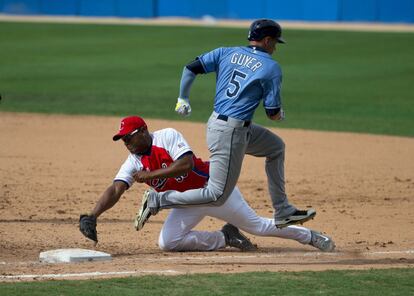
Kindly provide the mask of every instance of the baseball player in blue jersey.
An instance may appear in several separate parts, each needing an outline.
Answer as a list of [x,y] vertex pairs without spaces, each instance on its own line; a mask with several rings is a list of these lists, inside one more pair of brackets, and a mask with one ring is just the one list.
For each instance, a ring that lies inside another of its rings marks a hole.
[[267,129],[251,122],[255,111],[262,100],[268,119],[279,121],[285,119],[280,95],[282,79],[282,73],[279,64],[271,58],[278,43],[285,43],[281,36],[282,31],[280,25],[272,20],[261,19],[255,21],[251,24],[248,36],[249,46],[225,47],[215,49],[198,57],[184,68],[180,85],[180,92],[175,111],[187,117],[191,112],[189,97],[190,88],[197,74],[216,72],[216,93],[214,103],[214,110],[208,121],[207,128],[207,142],[210,153],[210,177],[206,187],[183,192],[173,191],[157,192],[150,190],[145,192],[138,218],[143,225],[150,216],[156,214],[160,209],[210,205],[219,206],[225,202],[233,190],[239,177],[243,159],[245,154],[261,157],[265,157],[265,168],[267,175],[269,192],[275,212],[275,225],[279,228],[308,221],[317,214],[313,209],[299,210],[289,203],[285,192],[284,169],[284,160],[285,146],[282,139]]

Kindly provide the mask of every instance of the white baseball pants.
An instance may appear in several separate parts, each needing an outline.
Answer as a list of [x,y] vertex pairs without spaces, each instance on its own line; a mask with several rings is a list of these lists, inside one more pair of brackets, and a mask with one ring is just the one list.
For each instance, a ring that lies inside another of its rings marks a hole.
[[308,244],[311,239],[311,231],[305,227],[295,226],[290,226],[280,229],[275,226],[274,219],[271,219],[258,216],[252,208],[247,204],[238,188],[236,187],[223,205],[216,207],[208,206],[204,207],[176,208],[172,209],[165,222],[161,230],[159,238],[159,246],[162,250],[171,251],[212,251],[225,247],[225,239],[223,233],[220,231],[207,232],[209,231],[197,231],[191,230],[206,216],[214,217],[229,223],[248,233],[259,236],[277,237],[295,240],[303,244]]

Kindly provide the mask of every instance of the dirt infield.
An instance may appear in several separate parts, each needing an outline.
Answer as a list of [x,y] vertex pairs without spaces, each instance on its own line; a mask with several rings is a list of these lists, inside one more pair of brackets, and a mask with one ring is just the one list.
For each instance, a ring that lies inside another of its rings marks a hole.
[[[119,118],[109,117],[73,116],[0,113],[0,161],[0,280],[14,280],[27,274],[27,279],[72,277],[119,276],[154,273],[173,274],[204,272],[227,272],[297,270],[311,270],[390,267],[414,267],[414,158],[414,138],[408,138],[359,134],[279,129],[273,130],[285,140],[287,147],[286,166],[287,188],[290,198],[299,207],[313,206],[318,212],[315,219],[304,226],[329,233],[336,240],[337,252],[323,255],[312,247],[281,239],[249,236],[260,248],[258,252],[243,253],[230,249],[217,252],[168,253],[158,250],[157,238],[167,211],[155,216],[140,233],[134,230],[132,221],[145,186],[138,184],[131,188],[114,208],[101,216],[98,225],[100,241],[96,249],[114,255],[112,262],[94,262],[71,264],[42,264],[37,261],[40,251],[62,248],[94,248],[80,233],[77,225],[79,214],[90,210],[102,192],[111,182],[128,153],[121,143],[112,142],[111,137],[118,127]],[[260,215],[272,217],[272,209],[267,193],[263,160],[246,156],[238,185],[250,204]],[[172,126],[183,133],[196,153],[204,159],[208,158],[205,140],[205,125],[180,121],[147,120],[151,131]],[[223,222],[207,218],[196,229],[213,230],[221,227]]]

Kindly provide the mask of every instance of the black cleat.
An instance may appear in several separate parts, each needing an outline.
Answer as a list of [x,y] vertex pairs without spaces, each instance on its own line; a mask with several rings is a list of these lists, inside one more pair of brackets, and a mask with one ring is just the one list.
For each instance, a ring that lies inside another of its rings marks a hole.
[[225,238],[226,246],[229,246],[237,248],[241,250],[242,251],[253,251],[257,250],[257,247],[251,243],[251,242],[247,237],[240,233],[240,231],[236,227],[231,224],[227,223],[228,224],[224,225],[221,231],[223,232]]

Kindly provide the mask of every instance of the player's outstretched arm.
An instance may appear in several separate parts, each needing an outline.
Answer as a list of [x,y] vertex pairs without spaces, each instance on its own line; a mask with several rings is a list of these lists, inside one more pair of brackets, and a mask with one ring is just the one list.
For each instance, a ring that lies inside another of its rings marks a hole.
[[95,217],[99,217],[102,213],[111,208],[117,203],[122,195],[126,190],[128,188],[126,183],[122,181],[114,181],[114,183],[109,186],[104,192],[98,201],[95,207],[91,213],[91,215],[94,215]]
[[185,116],[189,116],[192,110],[191,109],[189,97],[191,87],[195,79],[197,74],[206,73],[199,59],[196,59],[184,67],[180,83],[179,97],[178,97],[175,109],[175,111],[181,115]]
[[175,111],[179,114],[185,116],[189,116],[191,113],[191,108],[189,99],[189,95],[191,87],[195,79],[196,75],[186,67],[184,67],[180,83],[180,87],[179,96],[176,104]]
[[109,209],[118,202],[121,196],[127,188],[127,186],[124,182],[120,181],[116,181],[106,189],[97,203],[94,209],[91,213],[87,214],[80,214],[79,227],[80,231],[83,235],[89,239],[93,240],[95,244],[98,242],[97,229],[96,231],[97,221],[97,217],[105,211]]

